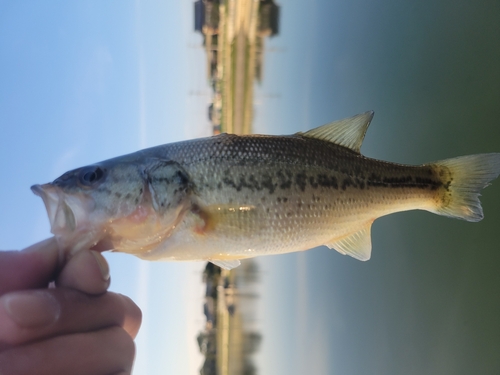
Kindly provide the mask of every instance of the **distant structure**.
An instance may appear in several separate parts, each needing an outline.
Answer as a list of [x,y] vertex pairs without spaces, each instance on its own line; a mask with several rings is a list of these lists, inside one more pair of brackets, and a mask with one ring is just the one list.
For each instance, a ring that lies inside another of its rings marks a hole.
[[257,375],[257,370],[253,362],[253,355],[257,352],[263,337],[251,328],[251,320],[255,320],[256,308],[253,302],[258,296],[255,291],[255,285],[258,281],[258,267],[254,260],[247,260],[239,267],[231,271],[224,270],[208,262],[203,274],[203,281],[206,285],[205,298],[203,309],[206,319],[205,328],[197,335],[197,340],[200,351],[204,356],[205,360],[200,370],[200,375]]
[[206,51],[207,61],[207,76],[213,91],[213,99],[208,109],[208,116],[213,125],[214,133],[226,132],[240,134],[250,134],[253,115],[253,81],[262,82],[264,38],[277,35],[279,31],[279,6],[275,4],[273,0],[199,0],[194,3],[194,28],[204,36],[203,44]]
[[[279,35],[279,6],[272,0],[199,0],[194,2],[194,29],[203,35],[203,45],[206,52],[206,68],[208,80],[212,90],[212,101],[208,107],[208,117],[212,123],[214,135],[223,132],[242,134],[250,134],[253,117],[253,88],[255,80],[260,83],[263,77],[264,38]],[[203,275],[206,287],[203,311],[206,318],[205,328],[199,334],[197,338],[200,352],[206,357],[199,374],[204,375],[255,375],[257,371],[252,359],[253,354],[257,351],[262,339],[261,335],[252,329],[249,315],[255,315],[255,291],[254,286],[258,279],[257,263],[247,260],[230,272],[208,262]]]

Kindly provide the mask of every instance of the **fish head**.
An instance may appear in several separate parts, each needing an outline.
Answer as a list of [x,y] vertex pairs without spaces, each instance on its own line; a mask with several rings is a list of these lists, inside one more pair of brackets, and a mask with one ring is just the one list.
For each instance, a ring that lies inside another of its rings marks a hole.
[[32,186],[32,191],[43,199],[50,222],[51,231],[57,238],[61,247],[74,252],[84,248],[96,248],[100,250],[113,250],[135,253],[148,251],[168,236],[190,205],[189,195],[191,191],[189,179],[186,173],[177,163],[155,159],[149,159],[141,162],[112,160],[68,171],[50,183]]

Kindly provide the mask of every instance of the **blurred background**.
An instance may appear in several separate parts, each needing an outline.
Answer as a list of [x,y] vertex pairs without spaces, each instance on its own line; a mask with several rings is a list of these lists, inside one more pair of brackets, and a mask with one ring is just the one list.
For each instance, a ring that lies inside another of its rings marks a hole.
[[[365,156],[412,165],[466,154],[500,151],[500,2],[440,1],[290,1],[276,3],[276,23],[257,21],[268,1],[225,0],[220,2],[160,1],[13,2],[0,0],[0,158],[2,177],[0,187],[0,249],[20,249],[51,235],[42,201],[28,190],[32,184],[51,181],[67,170],[151,146],[213,134],[219,131],[289,134],[369,110],[376,111],[361,151]],[[227,352],[236,345],[247,350],[247,374],[500,374],[500,278],[499,268],[500,182],[496,181],[481,196],[486,219],[479,223],[469,223],[415,211],[389,216],[376,221],[372,230],[373,253],[370,262],[360,262],[324,247],[301,253],[259,258],[241,268],[240,273],[218,277],[227,327],[240,329],[239,341],[225,341]],[[199,374],[210,355],[210,287],[204,263],[148,263],[128,255],[108,253],[112,279],[111,290],[131,296],[144,312],[143,327],[137,339],[135,374]],[[216,65],[223,60],[224,37],[240,60],[226,60],[243,69],[233,71],[232,87]],[[225,356],[226,373],[245,373]]]

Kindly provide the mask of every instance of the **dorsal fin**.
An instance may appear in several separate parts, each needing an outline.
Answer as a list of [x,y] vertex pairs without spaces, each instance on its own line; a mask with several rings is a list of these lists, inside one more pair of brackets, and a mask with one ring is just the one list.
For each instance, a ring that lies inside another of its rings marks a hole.
[[324,140],[349,148],[355,152],[360,153],[360,148],[369,125],[375,112],[369,111],[349,118],[336,121],[308,131],[304,133],[297,133],[303,136]]

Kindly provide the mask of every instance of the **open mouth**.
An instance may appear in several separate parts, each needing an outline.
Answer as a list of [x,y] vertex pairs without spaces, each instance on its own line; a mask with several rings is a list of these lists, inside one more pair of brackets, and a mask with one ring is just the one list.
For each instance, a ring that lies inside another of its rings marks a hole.
[[64,193],[61,189],[50,184],[45,184],[43,185],[33,185],[31,188],[34,194],[42,198],[48,215],[51,227],[51,232],[56,235],[61,235],[73,232],[76,228],[77,224],[75,216],[71,207],[66,202]]
[[70,195],[65,193],[61,188],[48,183],[43,185],[33,185],[31,188],[34,194],[41,197],[46,208],[51,227],[51,231],[56,237],[60,245],[64,247],[78,248],[95,245],[98,241],[96,229],[93,228],[89,219],[89,214],[93,207],[93,200],[80,194]]

